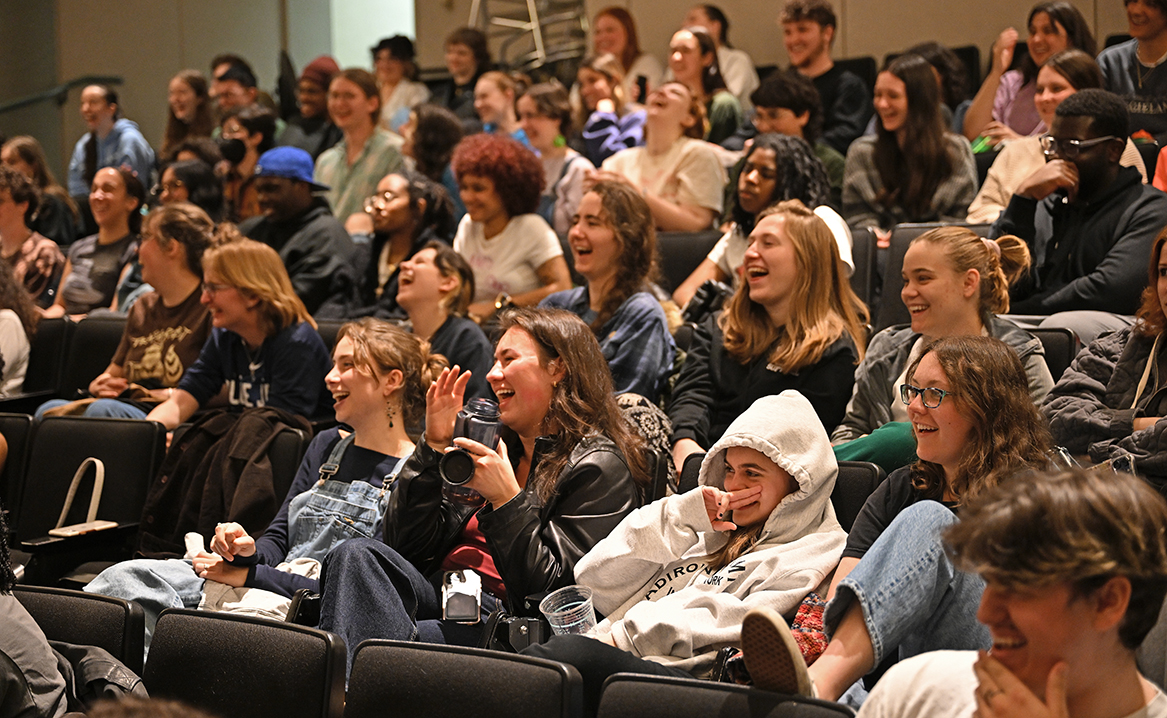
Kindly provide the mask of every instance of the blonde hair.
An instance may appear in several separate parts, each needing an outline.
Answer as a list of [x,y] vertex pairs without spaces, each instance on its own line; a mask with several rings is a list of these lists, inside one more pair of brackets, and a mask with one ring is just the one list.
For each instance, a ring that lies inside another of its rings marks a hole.
[[967,227],[941,227],[924,233],[912,241],[912,245],[925,242],[943,247],[948,260],[959,275],[975,268],[980,276],[978,311],[982,325],[988,326],[994,314],[1008,314],[1010,304],[1009,287],[1028,272],[1031,264],[1031,257],[1028,246],[1025,241],[1013,235],[1005,235],[995,240],[983,239]]
[[343,324],[337,334],[337,344],[346,337],[352,342],[354,362],[365,374],[375,377],[384,376],[395,369],[402,372],[401,409],[407,427],[419,427],[425,416],[425,398],[427,389],[448,364],[444,356],[432,354],[430,343],[388,321],[367,317]]
[[834,237],[825,223],[799,200],[787,200],[764,210],[758,215],[758,222],[771,215],[782,214],[786,220],[784,229],[793,246],[798,272],[792,295],[799,299],[792,304],[789,320],[784,327],[775,327],[765,307],[750,299],[748,283],[742,282],[719,319],[727,352],[739,363],[747,364],[762,356],[773,345],[769,361],[785,373],[791,373],[818,361],[826,350],[846,331],[853,338],[860,361],[865,353],[865,326],[868,320],[868,310],[851,288]]
[[203,257],[203,270],[214,272],[224,283],[237,289],[248,297],[258,299],[260,303],[258,309],[265,334],[271,336],[298,321],[306,322],[315,329],[316,324],[295,292],[283,263],[276,251],[266,244],[250,239],[242,238],[207,250]]

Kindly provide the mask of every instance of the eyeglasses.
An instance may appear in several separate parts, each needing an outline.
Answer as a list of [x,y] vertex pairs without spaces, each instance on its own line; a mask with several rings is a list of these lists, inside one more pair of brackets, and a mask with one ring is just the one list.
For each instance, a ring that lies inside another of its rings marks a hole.
[[901,400],[905,405],[909,405],[915,397],[920,396],[924,407],[931,409],[935,409],[939,407],[945,397],[954,394],[952,392],[933,387],[921,388],[905,383],[900,386],[900,396]]
[[1102,143],[1119,139],[1118,137],[1111,135],[1085,140],[1068,139],[1060,140],[1047,134],[1040,137],[1040,143],[1047,160],[1056,155],[1066,160],[1071,161],[1077,159],[1081,152]]
[[231,285],[219,284],[203,282],[202,287],[202,291],[212,297],[221,291],[233,288]]
[[372,213],[376,210],[382,210],[386,208],[388,204],[400,196],[390,191],[387,191],[382,193],[373,195],[366,198],[362,207],[366,213]]
[[152,192],[155,195],[160,195],[164,192],[172,193],[186,185],[180,180],[173,180],[175,181],[164,183],[158,183],[153,187]]

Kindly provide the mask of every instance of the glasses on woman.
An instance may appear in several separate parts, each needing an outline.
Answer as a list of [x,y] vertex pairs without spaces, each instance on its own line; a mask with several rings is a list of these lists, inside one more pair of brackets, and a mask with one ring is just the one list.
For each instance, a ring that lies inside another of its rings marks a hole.
[[1118,139],[1115,135],[1111,135],[1085,140],[1068,139],[1060,140],[1047,134],[1040,137],[1040,143],[1047,160],[1055,156],[1059,156],[1064,159],[1070,161],[1077,159],[1081,152],[1095,146],[1105,142]]
[[945,398],[953,393],[934,387],[921,388],[905,383],[900,386],[900,396],[901,400],[905,405],[909,405],[915,397],[920,396],[924,407],[931,409],[937,409]]
[[373,195],[366,198],[363,204],[363,208],[366,213],[372,213],[379,210],[384,210],[388,204],[400,196],[390,191],[385,192]]
[[208,295],[213,297],[220,292],[232,288],[231,285],[220,284],[205,282],[202,283],[202,291]]

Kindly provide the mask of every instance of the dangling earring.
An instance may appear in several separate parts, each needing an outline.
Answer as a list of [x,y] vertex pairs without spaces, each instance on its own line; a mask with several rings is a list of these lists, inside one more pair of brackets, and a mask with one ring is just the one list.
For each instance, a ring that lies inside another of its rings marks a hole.
[[566,146],[567,142],[565,136],[561,134],[558,134],[553,141],[553,146],[556,148],[561,148]]
[[392,405],[387,403],[386,414],[389,418],[389,428],[394,428],[393,417],[395,413],[394,409]]

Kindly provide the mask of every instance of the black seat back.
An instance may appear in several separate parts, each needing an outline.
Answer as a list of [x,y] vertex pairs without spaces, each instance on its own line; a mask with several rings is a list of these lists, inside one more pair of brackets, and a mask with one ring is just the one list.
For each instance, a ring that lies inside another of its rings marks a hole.
[[136,603],[118,598],[85,593],[69,589],[16,585],[13,593],[33,618],[49,640],[99,647],[107,651],[135,673],[141,675],[142,669],[145,623],[144,610]]
[[1049,327],[1047,328],[1034,328],[1028,330],[1041,341],[1045,354],[1045,360],[1054,381],[1057,382],[1081,349],[1081,343],[1078,336],[1072,329],[1061,327]]
[[796,696],[785,695],[745,686],[712,682],[686,678],[624,673],[619,673],[608,678],[604,685],[597,718],[705,718],[725,716],[748,716],[752,718],[837,718],[856,715],[852,709],[841,704]]
[[[159,616],[142,679],[151,697],[180,700],[217,715],[262,718],[339,718],[343,715],[346,651],[343,639],[334,634],[304,626],[241,615],[169,608]],[[388,673],[379,677],[392,684],[398,678]]]
[[852,256],[855,268],[850,280],[851,287],[862,302],[871,310],[877,269],[876,254],[876,244],[877,240],[873,232],[868,228],[856,228],[851,230],[853,239]]
[[59,388],[66,351],[74,325],[71,321],[65,318],[40,319],[37,325],[36,335],[31,343],[28,366],[22,391],[26,393],[46,391],[56,392]]
[[831,495],[831,500],[838,520],[843,529],[850,532],[855,520],[867,499],[886,477],[884,470],[874,463],[855,461],[840,461],[837,480]]
[[272,466],[273,488],[278,499],[282,501],[290,489],[311,438],[305,431],[288,426],[273,439],[269,453],[269,459]]
[[70,400],[78,398],[86,392],[92,380],[107,368],[120,342],[125,327],[126,317],[121,315],[108,314],[86,317],[74,326],[64,361],[58,392],[61,397]]
[[354,656],[345,709],[345,718],[372,718],[386,715],[386,706],[392,706],[395,714],[431,718],[463,718],[468,715],[487,716],[521,716],[525,718],[558,718],[577,715],[582,704],[581,678],[575,668],[555,662],[526,656],[479,649],[409,642],[376,640],[362,642]]
[[4,438],[8,446],[8,455],[0,476],[0,503],[15,516],[19,507],[32,428],[32,417],[26,414],[0,413],[0,433]]
[[683,283],[709,253],[723,234],[713,230],[701,232],[659,232],[657,243],[661,274],[661,286],[670,293]]

